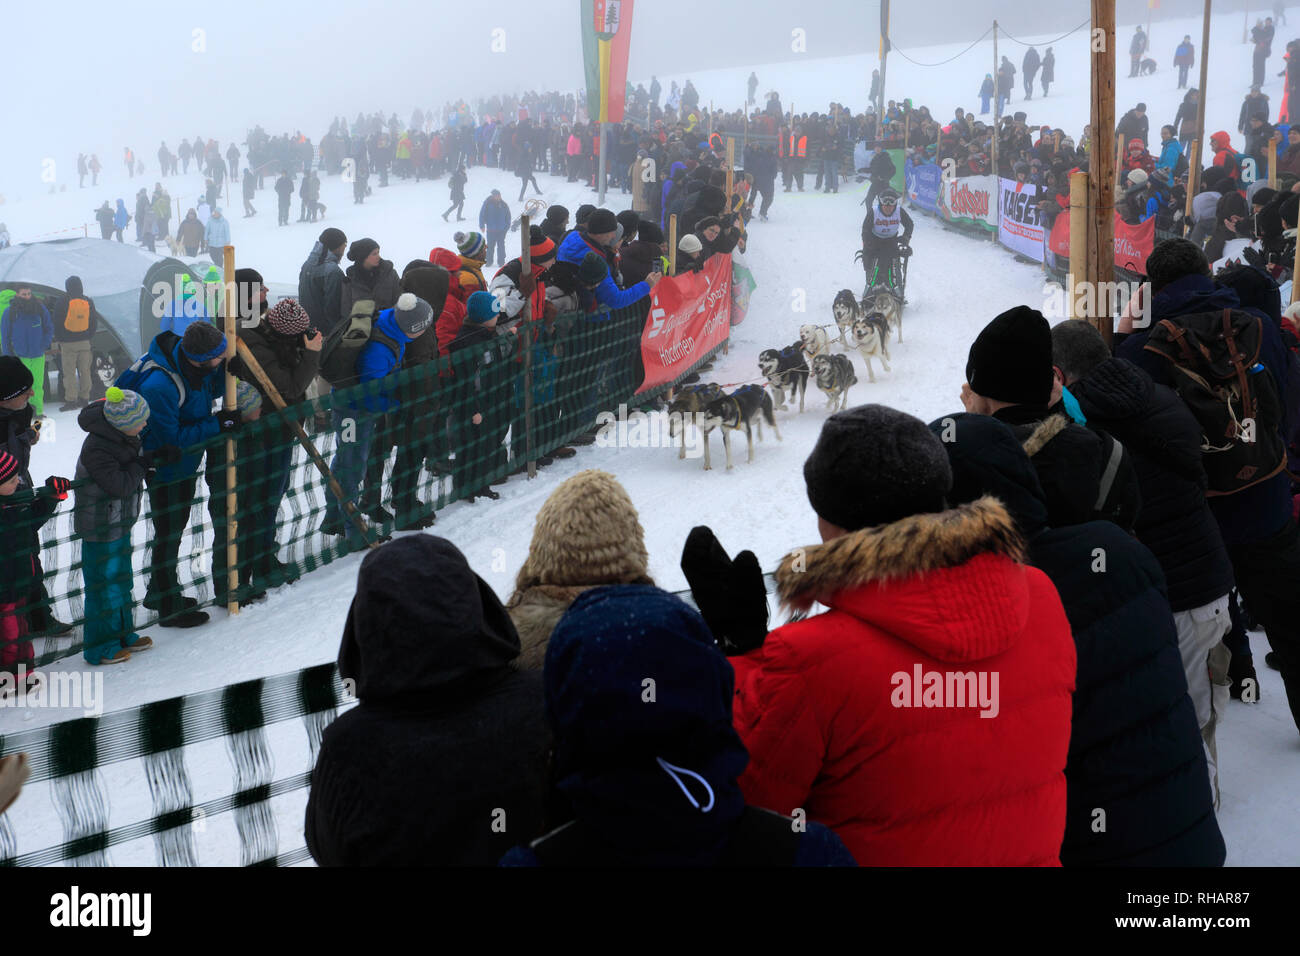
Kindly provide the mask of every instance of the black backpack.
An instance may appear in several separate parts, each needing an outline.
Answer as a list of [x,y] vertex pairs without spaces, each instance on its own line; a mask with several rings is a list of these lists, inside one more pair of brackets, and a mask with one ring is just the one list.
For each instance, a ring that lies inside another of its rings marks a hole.
[[[768,810],[746,806],[738,820],[732,836],[716,865],[728,867],[794,866],[802,833],[795,831],[792,825],[793,819]],[[607,848],[576,820],[535,840],[529,847],[545,867],[577,866],[606,866],[614,863]]]
[[388,348],[396,359],[401,355],[400,344],[378,329],[376,322],[378,312],[374,299],[360,299],[354,303],[346,320],[330,333],[322,347],[319,374],[335,388],[345,388],[358,383],[356,364],[361,352],[370,341],[376,341]]
[[1203,461],[1208,480],[1208,496],[1230,495],[1270,478],[1286,467],[1286,451],[1281,435],[1283,416],[1277,387],[1269,370],[1259,360],[1263,336],[1262,319],[1245,311],[1226,308],[1219,312],[1193,314],[1162,320],[1151,331],[1145,349],[1162,356],[1171,363],[1172,384],[1201,426]]

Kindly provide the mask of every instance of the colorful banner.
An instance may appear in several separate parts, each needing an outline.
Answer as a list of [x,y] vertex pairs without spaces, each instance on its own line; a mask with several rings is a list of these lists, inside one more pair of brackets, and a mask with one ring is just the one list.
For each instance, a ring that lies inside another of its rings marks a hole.
[[581,0],[580,10],[587,95],[587,109],[592,121],[623,122],[624,116],[630,36],[634,0]]
[[901,195],[906,191],[905,165],[905,151],[899,148],[886,150],[894,165],[895,173],[890,182],[890,186]]
[[718,254],[711,257],[702,270],[664,278],[656,285],[651,295],[651,306],[642,335],[641,346],[645,375],[637,394],[672,382],[729,337],[732,296],[732,260],[730,256]]
[[918,165],[906,163],[904,168],[906,187],[906,196],[911,204],[931,213],[937,213],[942,185],[942,170],[938,165],[930,163]]
[[999,223],[998,212],[997,178],[990,175],[955,177],[947,181],[939,196],[939,213],[947,221],[958,227],[976,228],[990,232],[997,232]]
[[747,313],[751,296],[757,284],[741,252],[737,249],[732,251],[732,287],[730,324],[734,327],[742,322]]
[[1042,262],[1044,257],[1045,230],[1040,210],[1036,204],[1041,197],[1041,189],[1034,185],[1006,179],[999,179],[999,204],[998,237],[1000,243],[1018,254],[1037,262]]
[[[1115,266],[1144,276],[1146,261],[1154,246],[1155,236],[1155,217],[1149,218],[1146,222],[1135,225],[1127,224],[1116,212],[1114,226],[1115,235],[1114,252]],[[1051,254],[1069,259],[1070,221],[1071,212],[1067,208],[1057,216],[1050,233],[1048,247]]]

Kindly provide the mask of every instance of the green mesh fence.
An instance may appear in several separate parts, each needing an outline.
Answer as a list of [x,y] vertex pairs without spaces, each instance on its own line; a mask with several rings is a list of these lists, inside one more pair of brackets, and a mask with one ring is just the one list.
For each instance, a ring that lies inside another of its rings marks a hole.
[[[446,505],[483,491],[525,467],[529,446],[535,460],[594,429],[599,411],[655,405],[671,384],[635,395],[643,376],[639,347],[649,305],[648,298],[619,311],[560,315],[550,331],[539,320],[526,330],[499,332],[486,342],[283,411],[264,406],[261,418],[238,429],[235,445],[239,598],[247,587],[266,588],[310,572],[396,530],[413,529]],[[136,630],[153,625],[183,595],[203,606],[227,603],[226,438],[221,435],[189,451],[203,454],[203,464],[191,478],[151,485],[142,500],[140,518],[120,534],[130,540],[111,561],[99,545],[84,545],[72,527],[81,481],[40,530],[42,574],[15,587],[33,595],[22,609],[32,624],[37,667],[81,652],[87,621],[87,563],[96,587],[114,585],[129,593]],[[317,449],[361,512],[383,506],[394,520],[369,526],[364,536],[345,515],[289,423],[303,421]],[[50,615],[74,626],[64,634],[51,634],[45,626]],[[525,342],[530,342],[531,390],[525,388]],[[682,374],[684,378],[713,357],[711,351]],[[525,397],[532,398],[531,430],[526,426]],[[318,428],[316,412],[330,422]]]

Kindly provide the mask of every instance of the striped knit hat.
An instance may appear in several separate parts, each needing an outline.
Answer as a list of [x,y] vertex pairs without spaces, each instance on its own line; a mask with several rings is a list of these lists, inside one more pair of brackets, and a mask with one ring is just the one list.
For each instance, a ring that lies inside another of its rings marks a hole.
[[262,397],[258,390],[251,384],[241,380],[236,383],[236,406],[242,417],[260,409],[262,403]]
[[150,416],[150,410],[146,400],[136,392],[114,386],[107,389],[104,404],[104,416],[106,421],[116,429],[125,432],[137,426],[146,424]]
[[21,472],[21,468],[17,459],[6,451],[0,450],[0,484],[5,483]]
[[486,249],[486,241],[483,235],[476,231],[455,233],[454,238],[459,253],[467,259],[481,260]]

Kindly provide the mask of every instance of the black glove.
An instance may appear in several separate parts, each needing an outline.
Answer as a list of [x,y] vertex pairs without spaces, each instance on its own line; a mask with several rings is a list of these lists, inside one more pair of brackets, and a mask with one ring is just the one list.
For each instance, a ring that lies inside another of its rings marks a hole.
[[142,452],[140,457],[148,469],[169,465],[179,462],[182,456],[181,449],[173,445],[165,445],[158,448]]
[[71,483],[69,479],[56,476],[50,476],[46,479],[45,484],[50,490],[54,497],[60,500],[66,500]]
[[242,423],[242,416],[237,408],[229,410],[223,409],[216,414],[221,432],[227,433],[236,431]]
[[692,528],[683,550],[681,565],[701,613],[727,656],[740,655],[762,646],[768,631],[768,605],[762,572],[754,553],[744,550],[732,561],[707,525]]

